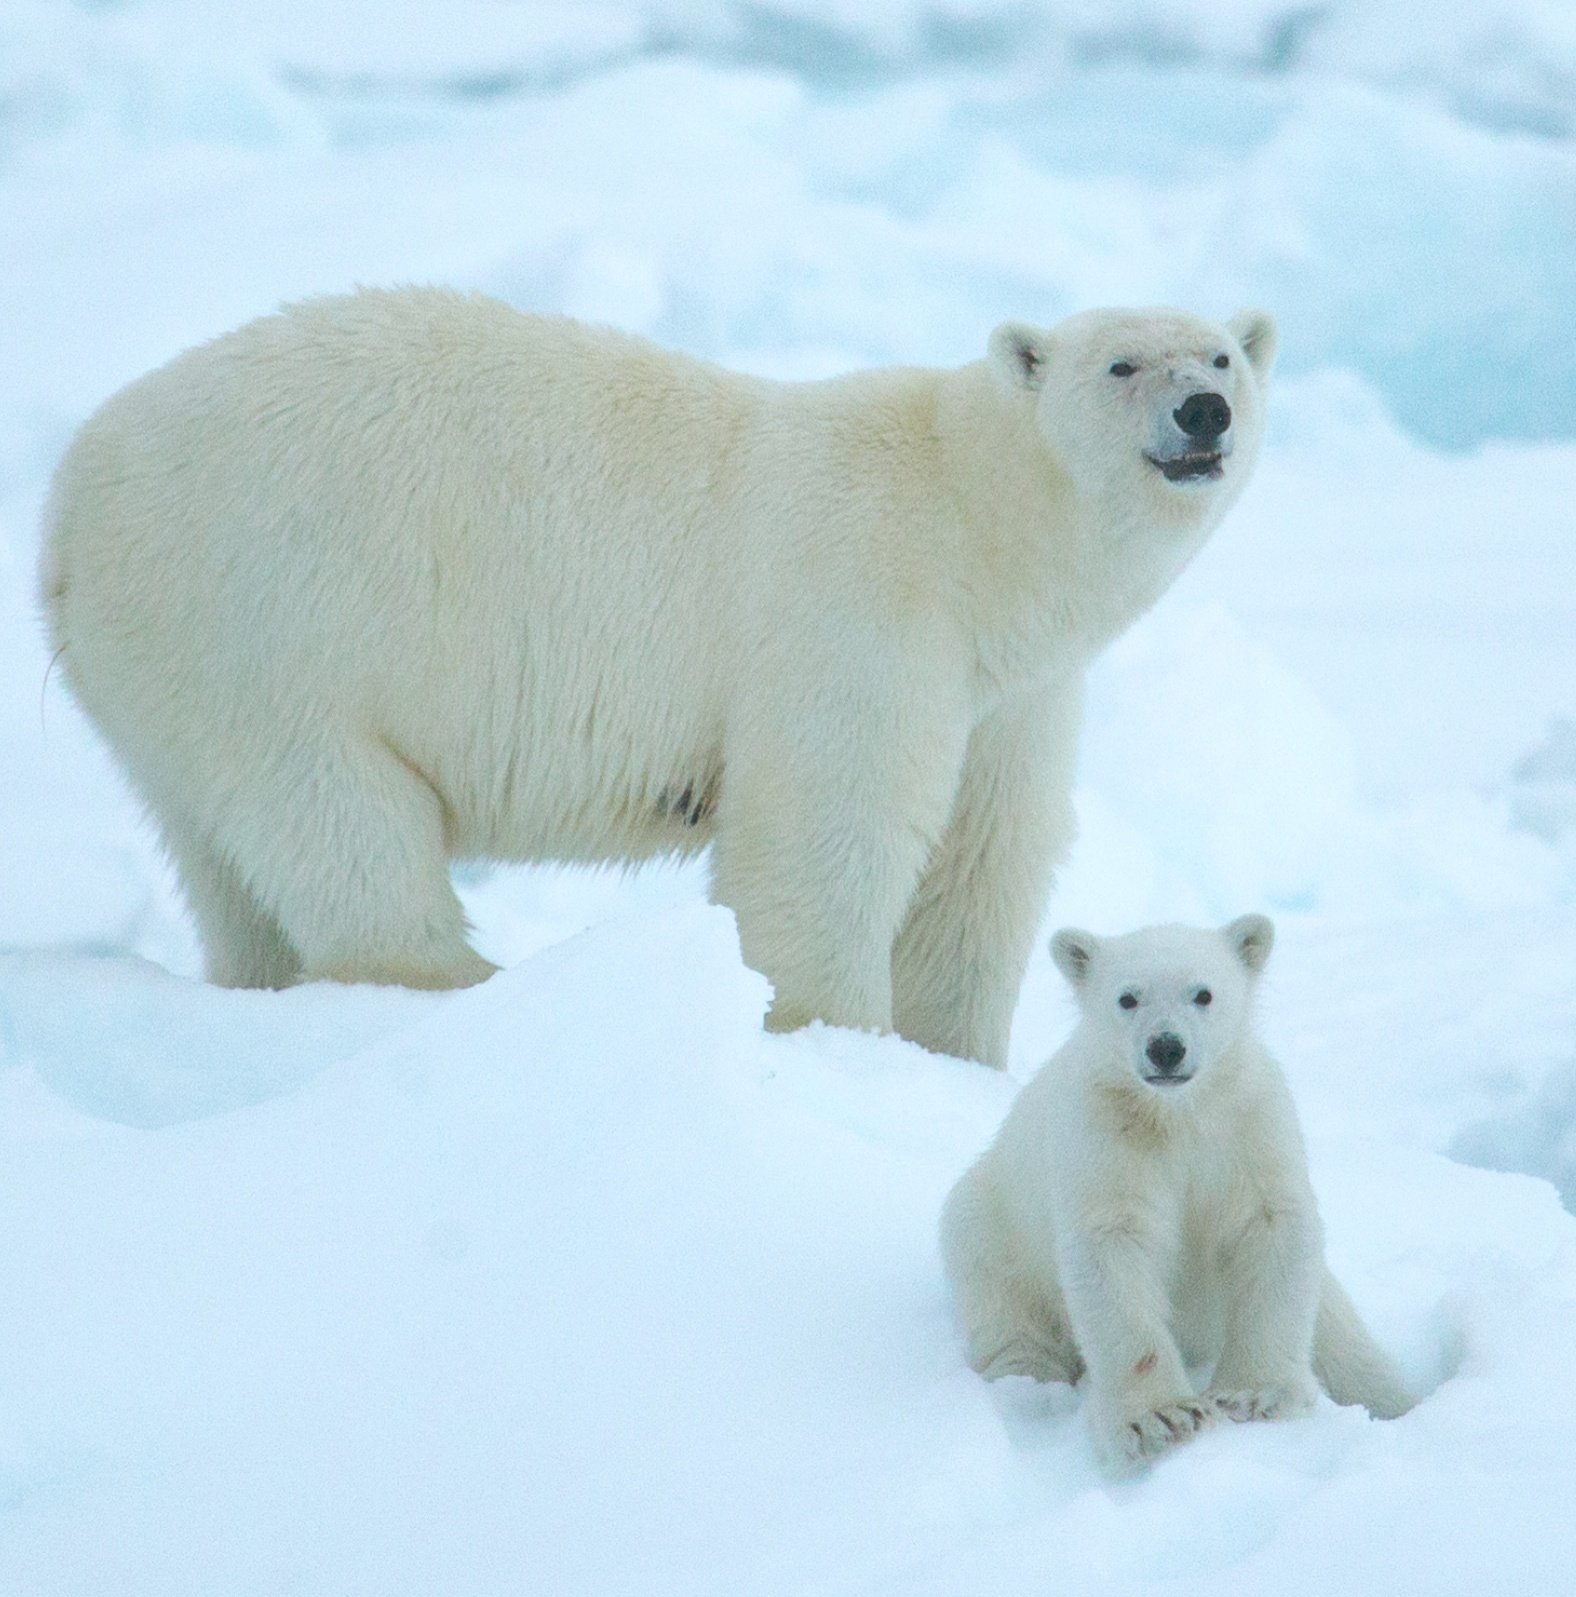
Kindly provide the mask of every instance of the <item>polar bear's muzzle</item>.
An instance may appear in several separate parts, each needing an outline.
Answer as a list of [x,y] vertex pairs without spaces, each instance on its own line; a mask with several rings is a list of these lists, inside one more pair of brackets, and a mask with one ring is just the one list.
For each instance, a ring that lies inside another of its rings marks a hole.
[[1145,1056],[1150,1069],[1142,1075],[1147,1083],[1157,1086],[1181,1085],[1190,1080],[1194,1072],[1191,1068],[1184,1071],[1183,1064],[1189,1050],[1180,1036],[1170,1031],[1163,1031],[1149,1038],[1145,1050]]
[[1180,437],[1178,449],[1146,453],[1146,459],[1172,483],[1206,482],[1222,477],[1224,458],[1229,452],[1229,430],[1233,419],[1230,405],[1222,394],[1212,391],[1199,391],[1188,395],[1173,409],[1170,419]]
[[1182,483],[1216,480],[1223,475],[1223,451],[1217,450],[1189,450],[1174,456],[1162,458],[1154,454],[1146,454],[1146,458],[1172,483]]

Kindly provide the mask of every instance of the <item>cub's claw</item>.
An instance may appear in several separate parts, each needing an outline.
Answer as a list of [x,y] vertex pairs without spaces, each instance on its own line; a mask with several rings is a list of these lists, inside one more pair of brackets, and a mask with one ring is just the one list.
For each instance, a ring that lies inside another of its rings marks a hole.
[[1191,1438],[1214,1422],[1215,1409],[1202,1398],[1191,1397],[1157,1407],[1127,1420],[1122,1428],[1120,1454],[1130,1463],[1154,1457]]
[[1308,1412],[1314,1407],[1316,1395],[1310,1383],[1288,1381],[1244,1389],[1211,1390],[1206,1396],[1216,1412],[1236,1422],[1273,1421],[1293,1418]]

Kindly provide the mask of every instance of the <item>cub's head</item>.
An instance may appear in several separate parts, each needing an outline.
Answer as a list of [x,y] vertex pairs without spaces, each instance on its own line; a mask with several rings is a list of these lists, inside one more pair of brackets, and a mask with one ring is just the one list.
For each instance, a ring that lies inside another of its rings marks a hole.
[[1264,386],[1275,356],[1277,330],[1265,311],[1242,311],[1221,326],[1175,310],[1106,310],[1083,312],[1048,330],[1017,322],[1004,323],[991,334],[989,356],[995,376],[1017,402],[1034,405],[1037,428],[1072,481],[1085,493],[1115,498],[1125,510],[1158,512],[1165,519],[1193,519],[1233,498],[1251,471],[1261,441]]
[[1246,915],[1217,930],[1172,926],[1153,927],[1106,939],[1074,928],[1057,932],[1050,945],[1053,958],[1075,989],[1084,1021],[1105,1044],[1099,1055],[1118,1080],[1135,1079],[1158,1094],[1190,1095],[1190,1084],[1207,1075],[1239,1040],[1249,1020],[1254,986],[1273,945],[1273,925],[1264,915]]

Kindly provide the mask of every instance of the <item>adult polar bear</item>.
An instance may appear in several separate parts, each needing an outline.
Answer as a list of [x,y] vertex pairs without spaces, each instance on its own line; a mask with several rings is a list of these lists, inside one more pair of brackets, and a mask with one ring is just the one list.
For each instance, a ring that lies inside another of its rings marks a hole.
[[309,300],[185,353],[112,397],[82,428],[57,472],[41,573],[45,605],[69,680],[154,814],[200,923],[213,980],[251,987],[322,978],[451,988],[485,978],[447,872],[451,857],[623,862],[715,844],[714,895],[736,912],[745,959],[773,981],[775,1030],[812,1020],[897,1031],[927,1047],[1002,1066],[1021,973],[1072,825],[1069,799],[1085,667],[1178,575],[1239,491],[1257,451],[1274,324],[1253,312],[1220,326],[1170,311],[1084,313],[1049,331],[1011,323],[992,334],[987,357],[956,370],[887,369],[791,385],[732,374],[624,335],[445,291],[403,290]]

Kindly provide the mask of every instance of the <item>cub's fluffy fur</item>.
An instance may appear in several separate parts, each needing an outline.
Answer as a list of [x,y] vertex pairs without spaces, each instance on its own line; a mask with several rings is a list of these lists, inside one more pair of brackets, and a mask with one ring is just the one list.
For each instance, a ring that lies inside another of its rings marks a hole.
[[[1268,919],[1249,915],[1217,931],[1158,926],[1108,940],[1071,930],[1056,934],[1052,954],[1077,991],[1082,1017],[1072,1037],[1020,1094],[993,1144],[956,1185],[942,1213],[942,1250],[966,1331],[970,1364],[987,1377],[1017,1374],[1072,1383],[1087,1375],[1089,1418],[1099,1453],[1116,1468],[1154,1454],[1222,1415],[1241,1420],[1290,1417],[1311,1407],[1318,1382],[1340,1404],[1362,1404],[1378,1417],[1397,1417],[1412,1403],[1398,1375],[1324,1265],[1322,1232],[1295,1110],[1282,1073],[1252,1031],[1253,988],[1274,936]],[[1203,1392],[1189,1378],[1189,1368],[1213,1368]]]

